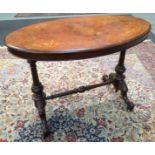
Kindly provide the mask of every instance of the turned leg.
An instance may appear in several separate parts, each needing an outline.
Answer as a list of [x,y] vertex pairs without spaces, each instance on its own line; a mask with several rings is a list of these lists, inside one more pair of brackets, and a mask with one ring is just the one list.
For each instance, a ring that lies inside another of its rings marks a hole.
[[114,81],[113,84],[117,92],[118,91],[120,90],[121,94],[121,95],[123,99],[127,105],[127,110],[132,111],[134,109],[134,105],[133,102],[132,102],[129,100],[127,95],[128,89],[127,85],[125,81],[125,76],[123,75],[126,69],[124,65],[124,63],[126,51],[124,50],[125,51],[121,51],[118,64],[115,69],[116,73],[117,74],[112,74],[109,76],[113,77]]
[[43,87],[39,80],[39,79],[36,66],[36,61],[32,60],[28,60],[28,62],[30,65],[32,77],[33,82],[32,86],[33,98],[35,105],[35,106],[38,110],[39,115],[42,122],[43,130],[44,137],[48,136],[49,134],[49,130],[47,124],[46,115],[45,108],[46,104],[45,97],[45,93],[43,91]]

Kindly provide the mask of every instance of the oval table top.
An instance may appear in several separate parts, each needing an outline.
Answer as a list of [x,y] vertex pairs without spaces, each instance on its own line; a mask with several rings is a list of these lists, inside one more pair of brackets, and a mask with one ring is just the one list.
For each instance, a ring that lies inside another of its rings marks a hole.
[[8,48],[11,53],[22,58],[28,59],[39,60],[62,60],[81,59],[88,58],[110,54],[122,50],[126,49],[135,45],[143,41],[147,36],[150,31],[151,26],[148,22],[142,19],[130,16],[86,16],[80,17],[69,18],[54,20],[38,23],[22,28],[7,35],[5,39],[6,44]]

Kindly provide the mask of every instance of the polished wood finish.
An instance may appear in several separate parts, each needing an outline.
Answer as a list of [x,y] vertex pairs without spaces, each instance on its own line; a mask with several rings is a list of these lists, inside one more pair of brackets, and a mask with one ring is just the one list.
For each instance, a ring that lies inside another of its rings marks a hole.
[[46,102],[44,98],[45,98],[45,93],[43,91],[43,86],[39,80],[39,78],[37,70],[36,61],[30,60],[28,62],[30,65],[31,72],[33,84],[32,85],[32,89],[31,87],[33,94],[33,98],[35,105],[35,106],[38,110],[38,113],[40,118],[42,122],[43,130],[44,137],[45,137],[49,134],[49,130],[47,125],[46,114],[45,108],[46,106]]
[[[41,120],[42,121],[44,138],[48,136],[50,132],[47,124],[45,107],[46,105],[46,100],[52,99],[76,93],[81,93],[91,89],[106,85],[113,84],[116,91],[120,91],[122,97],[127,106],[127,110],[131,111],[134,109],[134,105],[129,99],[127,95],[128,89],[125,79],[124,73],[126,69],[124,63],[125,59],[126,49],[135,45],[143,41],[147,36],[150,31],[150,24],[143,20],[138,18],[127,16],[92,16],[88,17],[70,18],[60,20],[50,21],[32,25],[13,32],[6,37],[6,44],[10,52],[15,55],[22,58],[28,59],[30,66],[32,77],[32,85],[33,99]],[[97,84],[84,86],[71,90],[66,91],[61,93],[53,94],[47,97],[43,90],[43,87],[39,79],[36,63],[39,60],[73,60],[82,59],[105,55],[120,51],[120,55],[118,63],[115,69],[115,73],[111,73],[110,75],[104,75],[102,78],[102,82]]]
[[[89,85],[85,86],[81,86],[77,88],[70,90],[55,94],[53,94],[49,96],[45,97],[46,100],[53,99],[65,96],[74,94],[79,93],[84,93],[86,91],[99,87],[106,85],[112,84],[114,81],[114,79],[110,79],[109,77],[107,78],[106,79],[107,80],[104,80],[101,82],[97,84]],[[104,77],[103,75],[103,79],[105,79],[105,75]]]
[[130,16],[86,16],[84,17],[68,18],[50,21],[34,24],[23,28],[11,33],[7,36],[5,40],[7,45],[10,52],[22,58],[28,59],[41,60],[62,60],[81,59],[88,58],[110,54],[133,46],[143,41],[147,36],[150,30],[150,24],[146,21],[142,19],[137,18]]

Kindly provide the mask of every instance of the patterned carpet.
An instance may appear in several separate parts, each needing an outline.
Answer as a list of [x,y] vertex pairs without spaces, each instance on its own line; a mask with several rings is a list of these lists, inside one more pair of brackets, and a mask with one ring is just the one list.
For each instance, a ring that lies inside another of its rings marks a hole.
[[[110,86],[101,87],[81,94],[72,95],[48,101],[46,108],[49,128],[54,134],[48,137],[47,141],[96,141],[94,142],[101,141],[101,142],[108,141],[131,141],[136,142],[151,141],[155,141],[155,66],[154,62],[155,54],[155,45],[151,42],[144,42],[139,45],[129,50],[126,59],[126,64],[127,70],[126,74],[129,91],[129,98],[136,104],[134,112],[127,112],[125,104],[120,96],[120,93],[115,93],[113,88]],[[43,141],[42,136],[41,123],[31,98],[31,93],[30,89],[31,85],[31,77],[29,67],[25,60],[19,59],[9,54],[6,50],[6,48],[1,48],[0,51],[0,141],[7,141],[11,142],[16,141]],[[93,84],[101,81],[102,74],[112,73],[118,59],[118,54],[85,60],[62,62],[37,62],[41,81],[45,87],[45,91],[48,96],[51,93],[63,91],[67,89],[71,89],[82,85]]]

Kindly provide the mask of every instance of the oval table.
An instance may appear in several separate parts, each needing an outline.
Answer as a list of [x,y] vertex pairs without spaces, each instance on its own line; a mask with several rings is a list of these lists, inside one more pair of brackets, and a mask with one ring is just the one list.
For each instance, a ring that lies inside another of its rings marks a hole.
[[[127,49],[140,43],[146,39],[151,28],[150,24],[146,21],[142,19],[129,16],[82,16],[84,17],[69,18],[54,20],[38,23],[28,26],[22,28],[7,35],[5,39],[6,45],[10,53],[23,59],[27,59],[31,69],[33,83],[32,86],[33,98],[35,105],[37,109],[42,122],[43,128],[44,138],[49,134],[49,130],[47,125],[46,114],[45,110],[46,100],[64,96],[76,93],[81,93],[88,90],[105,85],[109,84],[113,85],[116,91],[120,91],[123,99],[127,105],[127,109],[131,111],[134,109],[134,105],[128,98],[127,94],[128,90],[124,75],[125,69],[124,63],[126,51]],[[117,65],[115,69],[115,73],[111,73],[110,75],[103,75],[101,83],[86,86],[82,86],[78,88],[49,96],[46,96],[43,90],[43,86],[40,81],[38,76],[36,64],[37,61],[61,61],[85,59],[112,54],[120,51],[120,57]]]

